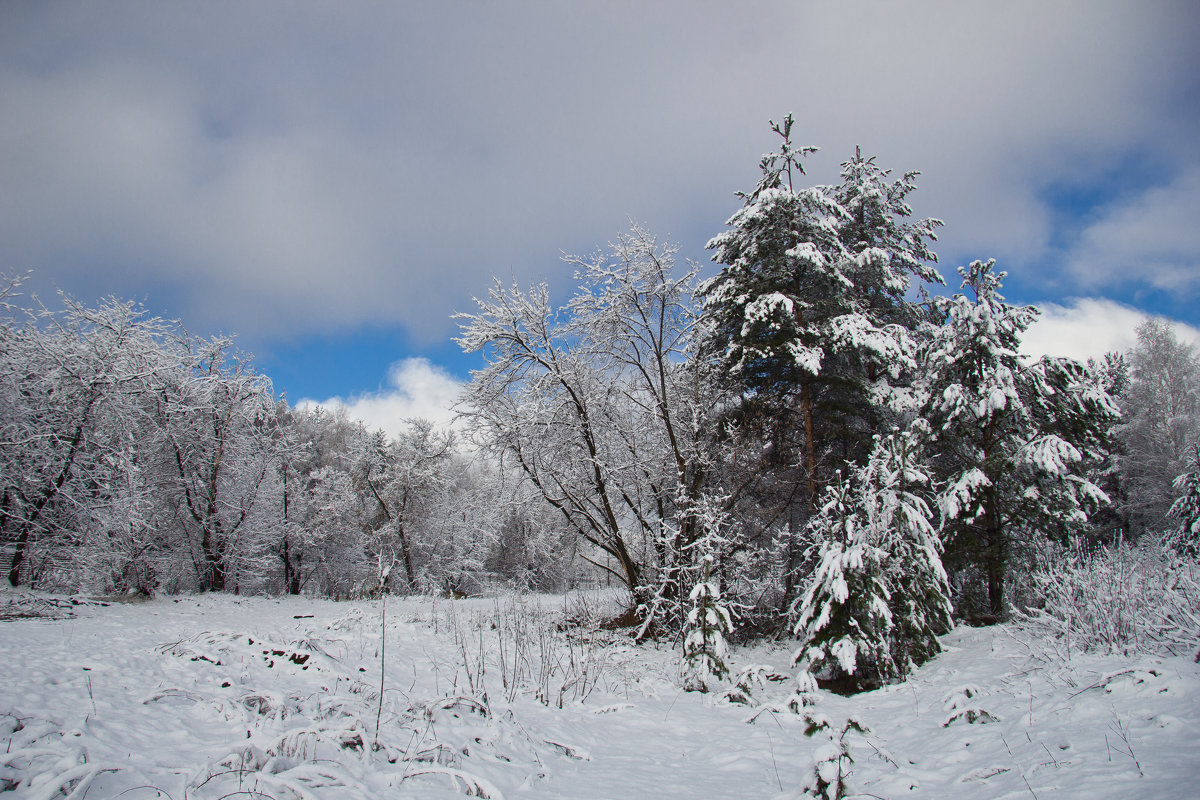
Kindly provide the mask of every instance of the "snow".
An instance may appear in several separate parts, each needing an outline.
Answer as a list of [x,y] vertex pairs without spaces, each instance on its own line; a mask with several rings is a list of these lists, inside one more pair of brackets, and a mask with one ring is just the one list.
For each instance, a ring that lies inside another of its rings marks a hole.
[[[806,738],[804,719],[783,710],[796,683],[777,679],[790,671],[792,645],[783,642],[730,649],[734,674],[750,668],[766,680],[750,682],[754,706],[680,689],[679,651],[666,645],[634,646],[619,633],[562,630],[563,598],[388,599],[385,648],[380,603],[208,595],[157,599],[137,604],[72,604],[44,596],[37,603],[5,591],[0,600],[0,788],[15,798],[216,798],[230,796],[285,798],[454,797],[591,798],[791,797],[829,749],[829,732]],[[880,797],[1180,797],[1200,780],[1200,667],[1190,659],[1067,653],[1059,641],[1017,627],[957,628],[943,639],[945,650],[901,684],[847,698],[816,690],[813,710],[838,730],[853,715],[870,731],[848,735],[851,793]],[[501,643],[492,625],[510,634],[521,627],[528,649],[512,634]]]

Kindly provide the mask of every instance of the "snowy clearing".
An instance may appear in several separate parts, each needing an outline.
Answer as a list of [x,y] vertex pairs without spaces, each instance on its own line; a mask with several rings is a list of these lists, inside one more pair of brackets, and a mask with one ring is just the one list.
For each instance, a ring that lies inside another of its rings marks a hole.
[[[620,634],[563,624],[602,604],[574,596],[457,600],[388,598],[385,640],[381,638],[381,603],[204,595],[102,605],[8,592],[0,597],[0,790],[18,798],[379,798],[383,797],[602,798],[779,798],[796,797],[818,751],[831,746],[827,733],[806,739],[801,718],[762,706],[783,706],[792,691],[791,642],[733,650],[733,669],[764,665],[751,706],[680,690],[679,651],[666,645],[634,647]],[[847,699],[820,691],[815,708],[838,730],[853,715],[871,732],[846,736],[852,758],[851,797],[1193,797],[1200,774],[1200,666],[1185,658],[1080,656],[1015,627],[959,628],[944,638],[945,650],[904,683]]]

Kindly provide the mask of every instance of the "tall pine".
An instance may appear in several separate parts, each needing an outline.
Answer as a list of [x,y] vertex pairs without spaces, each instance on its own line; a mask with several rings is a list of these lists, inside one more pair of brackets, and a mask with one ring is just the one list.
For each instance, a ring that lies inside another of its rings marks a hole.
[[[790,543],[800,542],[805,521],[815,512],[822,491],[842,464],[867,458],[874,434],[900,420],[893,409],[897,387],[907,384],[916,370],[914,331],[925,316],[911,299],[916,284],[941,283],[929,245],[940,222],[933,220],[912,221],[908,197],[915,188],[915,172],[896,179],[859,151],[843,165],[839,185],[803,187],[804,159],[817,149],[793,145],[793,117],[770,125],[780,141],[777,151],[762,157],[760,181],[753,192],[739,194],[745,203],[728,221],[729,228],[708,243],[723,271],[702,286],[706,321],[721,370],[739,383],[743,392],[742,422],[765,438],[776,479],[785,485]],[[795,576],[800,547],[789,543],[785,574]],[[784,594],[785,607],[792,599],[791,576]]]
[[932,426],[932,464],[943,489],[939,497],[948,564],[957,580],[958,602],[966,616],[994,620],[1007,617],[1006,581],[1012,563],[1025,557],[1034,537],[1053,533],[1062,538],[1080,529],[1089,514],[1108,499],[1087,476],[1094,429],[1104,427],[1116,410],[1097,382],[1056,360],[1027,361],[1019,355],[1021,337],[1039,313],[1034,306],[1010,306],[999,292],[1006,273],[994,271],[994,261],[976,262],[960,270],[963,292],[936,301],[945,322],[933,332],[924,356],[929,373],[926,402],[921,414]]

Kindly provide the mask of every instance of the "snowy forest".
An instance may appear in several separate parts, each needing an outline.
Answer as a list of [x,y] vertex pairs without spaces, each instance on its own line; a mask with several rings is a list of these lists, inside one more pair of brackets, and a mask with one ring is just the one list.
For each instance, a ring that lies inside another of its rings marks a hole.
[[[857,150],[844,164],[837,185],[807,185],[803,161],[815,149],[794,144],[791,117],[772,125],[779,147],[761,160],[761,178],[707,245],[718,270],[703,281],[701,265],[678,262],[676,247],[636,225],[603,251],[564,259],[579,286],[571,298],[497,281],[459,321],[461,347],[484,360],[461,396],[453,429],[414,419],[397,438],[323,408],[289,407],[228,337],[203,338],[115,297],[92,305],[65,296],[53,307],[22,295],[20,277],[8,278],[0,303],[0,556],[11,587],[109,595],[214,592],[347,598],[402,594],[482,595],[506,589],[558,592],[581,586],[620,586],[628,596],[622,620],[639,640],[679,638],[692,687],[702,690],[730,677],[723,655],[730,643],[780,637],[797,641],[796,666],[823,686],[849,693],[896,683],[940,651],[939,640],[959,619],[977,626],[1022,617],[1108,643],[1128,640],[1189,656],[1198,644],[1197,548],[1200,543],[1200,356],[1162,320],[1143,324],[1135,349],[1094,362],[1021,355],[1021,340],[1039,310],[1005,302],[1002,268],[988,260],[961,266],[949,284],[936,267],[937,219],[914,219],[909,204],[918,173],[894,174]],[[1114,607],[1115,590],[1132,605]]]

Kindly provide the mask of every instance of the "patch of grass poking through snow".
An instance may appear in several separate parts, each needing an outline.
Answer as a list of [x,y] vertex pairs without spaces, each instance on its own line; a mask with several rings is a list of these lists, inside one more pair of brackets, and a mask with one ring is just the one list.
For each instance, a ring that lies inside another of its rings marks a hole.
[[3,737],[3,752],[0,756],[0,793],[14,792],[15,796],[36,800],[51,800],[58,797],[82,798],[95,779],[104,773],[117,772],[119,767],[89,761],[86,749],[75,742],[69,733],[62,732],[58,726],[46,720],[22,717],[14,713],[0,713],[0,733]]

